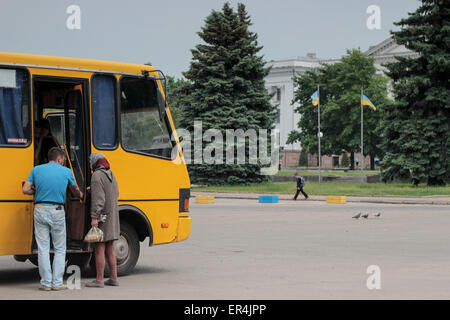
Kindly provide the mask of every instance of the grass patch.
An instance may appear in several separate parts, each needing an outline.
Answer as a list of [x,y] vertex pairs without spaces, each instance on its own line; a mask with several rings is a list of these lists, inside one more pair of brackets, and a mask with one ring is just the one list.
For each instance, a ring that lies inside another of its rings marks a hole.
[[[327,182],[322,183],[314,182],[307,182],[304,190],[311,195],[343,195],[350,196],[354,195],[373,196],[424,196],[439,195],[450,196],[450,186],[434,187],[429,187],[425,185],[414,186],[410,184],[395,184],[373,183],[349,183]],[[237,192],[265,194],[294,194],[296,190],[296,182],[277,182],[266,183],[235,186],[219,186],[197,187],[193,188],[193,191],[214,191]]]

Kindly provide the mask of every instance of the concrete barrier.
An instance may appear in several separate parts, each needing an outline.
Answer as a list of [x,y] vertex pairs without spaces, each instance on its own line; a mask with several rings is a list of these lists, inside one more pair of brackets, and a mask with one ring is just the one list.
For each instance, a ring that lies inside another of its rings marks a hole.
[[195,197],[196,203],[204,204],[208,204],[216,202],[215,201],[215,197],[213,196],[197,196]]
[[345,204],[346,202],[346,196],[327,196],[326,198],[326,202],[328,203],[335,204]]
[[259,196],[259,203],[278,203],[279,199],[278,196]]

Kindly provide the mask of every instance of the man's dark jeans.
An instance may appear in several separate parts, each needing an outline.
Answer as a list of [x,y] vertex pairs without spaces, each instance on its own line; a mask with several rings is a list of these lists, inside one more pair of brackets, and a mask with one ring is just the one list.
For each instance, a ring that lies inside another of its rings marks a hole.
[[297,198],[300,192],[304,195],[305,199],[309,198],[308,197],[308,195],[303,191],[303,187],[297,187],[297,191],[294,197],[294,200],[297,200]]

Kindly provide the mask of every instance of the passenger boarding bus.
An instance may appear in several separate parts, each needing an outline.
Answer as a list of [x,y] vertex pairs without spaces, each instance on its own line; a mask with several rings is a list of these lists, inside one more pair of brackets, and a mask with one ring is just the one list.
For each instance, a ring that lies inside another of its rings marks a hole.
[[119,276],[129,273],[137,263],[140,251],[140,242],[148,241],[149,246],[179,242],[189,238],[191,223],[189,212],[190,180],[172,118],[165,99],[165,81],[163,73],[149,65],[145,65],[12,53],[0,53],[0,255],[13,255],[18,262],[28,260],[37,265],[37,249],[33,236],[33,197],[22,194],[22,184],[27,178],[33,167],[44,163],[42,154],[48,151],[36,145],[36,123],[48,119],[50,134],[44,138],[52,145],[66,149],[67,167],[71,169],[77,183],[84,195],[83,199],[75,198],[68,190],[66,199],[67,253],[68,265],[75,264],[86,266],[92,255],[92,246],[82,241],[90,228],[90,197],[86,191],[90,184],[91,174],[89,159],[90,153],[101,153],[106,156],[117,179],[119,187],[119,210],[121,230],[120,238],[115,244]]

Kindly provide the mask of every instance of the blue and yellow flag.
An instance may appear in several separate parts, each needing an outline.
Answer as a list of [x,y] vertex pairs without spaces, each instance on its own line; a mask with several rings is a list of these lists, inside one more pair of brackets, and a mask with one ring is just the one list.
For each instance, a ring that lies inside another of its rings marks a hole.
[[375,111],[376,111],[376,107],[373,104],[369,99],[370,98],[366,97],[362,92],[361,95],[361,106],[367,105],[368,106],[374,110]]
[[312,103],[315,107],[316,106],[319,104],[319,98],[318,91],[317,91],[311,96],[312,102]]

